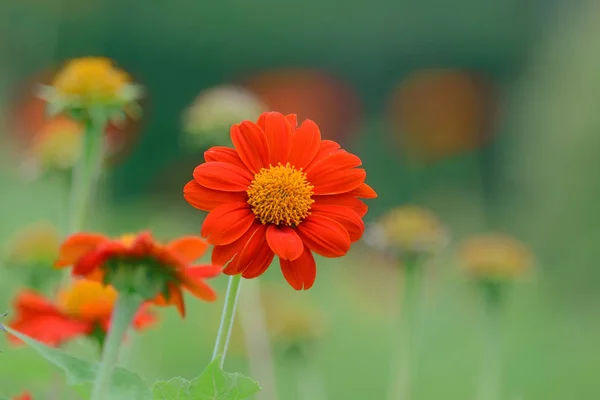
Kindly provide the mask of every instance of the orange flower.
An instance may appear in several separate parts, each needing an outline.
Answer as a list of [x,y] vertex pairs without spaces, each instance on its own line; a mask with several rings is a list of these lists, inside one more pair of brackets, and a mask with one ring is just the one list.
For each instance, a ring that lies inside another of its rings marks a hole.
[[20,395],[13,398],[13,400],[33,400],[33,399],[32,395],[27,392],[24,392],[24,393]]
[[257,123],[246,121],[231,127],[231,138],[235,148],[214,147],[205,152],[205,163],[194,169],[194,179],[184,187],[184,197],[193,207],[210,212],[203,223],[201,234],[215,247],[212,256],[213,263],[226,266],[224,273],[231,275],[241,274],[245,278],[256,278],[266,271],[276,254],[280,259],[281,270],[288,283],[296,290],[308,289],[313,285],[316,275],[316,268],[313,252],[326,257],[340,257],[347,253],[352,243],[360,239],[364,230],[363,218],[368,208],[359,198],[374,198],[378,195],[365,183],[366,171],[357,167],[361,165],[360,158],[341,149],[337,142],[322,139],[319,128],[312,120],[306,120],[298,128],[295,115],[284,116],[276,111],[261,114]]
[[[109,329],[110,319],[117,296],[116,290],[112,287],[97,282],[85,280],[75,280],[70,288],[60,292],[57,300],[51,301],[31,290],[24,290],[17,297],[15,301],[16,316],[9,326],[35,339],[52,346],[58,346],[63,343],[79,336],[85,336],[96,337],[102,341]],[[143,306],[138,312],[134,320],[133,326],[137,329],[142,329],[156,322],[155,316],[148,311],[147,307]],[[21,342],[11,335],[11,340],[16,343]]]
[[150,232],[143,232],[137,235],[127,235],[115,240],[99,234],[81,233],[70,236],[61,246],[59,257],[55,265],[58,269],[73,265],[73,275],[101,281],[112,284],[121,291],[123,274],[136,277],[133,282],[128,281],[126,290],[133,290],[158,305],[176,305],[181,315],[185,317],[185,306],[182,293],[182,287],[188,290],[195,296],[207,301],[215,301],[216,295],[212,288],[205,283],[203,279],[217,276],[220,272],[220,267],[209,265],[190,265],[203,255],[208,247],[207,243],[198,237],[189,236],[176,239],[165,245],[156,242]]

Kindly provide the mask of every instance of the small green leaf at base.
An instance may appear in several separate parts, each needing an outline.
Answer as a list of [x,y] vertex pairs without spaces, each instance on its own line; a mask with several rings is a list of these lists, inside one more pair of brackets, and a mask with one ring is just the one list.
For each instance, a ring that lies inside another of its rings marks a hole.
[[222,370],[220,366],[220,358],[216,358],[195,380],[189,381],[179,377],[172,379],[166,382],[162,381],[156,382],[153,387],[154,400],[243,400],[256,393],[261,389],[258,383],[254,381],[250,378],[238,373],[228,373]]
[[[64,371],[69,385],[78,385],[91,383],[95,380],[98,370],[98,365],[82,359],[75,357],[56,349],[47,346],[17,331],[5,326],[4,329],[8,332],[26,343],[48,361]],[[152,400],[152,395],[150,390],[141,378],[132,372],[122,368],[116,368],[112,377],[112,382],[110,390],[110,400]]]

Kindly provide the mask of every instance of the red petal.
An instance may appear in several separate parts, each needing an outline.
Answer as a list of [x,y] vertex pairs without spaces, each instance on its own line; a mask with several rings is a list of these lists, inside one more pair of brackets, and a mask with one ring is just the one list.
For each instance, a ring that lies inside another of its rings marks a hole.
[[285,116],[285,118],[289,125],[291,126],[292,130],[296,129],[298,124],[297,123],[297,115],[295,114],[289,114]]
[[370,199],[378,197],[377,193],[368,185],[365,182],[358,187],[352,191],[348,192],[348,195],[350,195],[354,197]]
[[227,147],[221,146],[215,146],[208,149],[204,154],[204,158],[206,162],[226,162],[232,164],[241,168],[246,169],[246,167],[238,154],[236,150]]
[[334,220],[340,223],[348,232],[351,242],[354,242],[360,239],[364,231],[365,226],[361,217],[355,212],[347,207],[338,205],[324,205],[314,204],[311,209],[311,213],[314,215],[320,215]]
[[310,164],[315,157],[319,150],[321,141],[321,135],[318,127],[312,120],[305,120],[302,124],[296,131],[292,138],[292,148],[288,160],[290,164],[298,169],[303,168]]
[[[18,319],[9,324],[10,327],[47,345],[52,346],[58,346],[65,342],[80,336],[91,334],[93,328],[92,324],[72,319],[68,316],[59,314],[49,315],[44,314],[28,319]],[[21,344],[20,340],[11,336],[11,341],[16,344]]]
[[138,330],[144,329],[150,326],[155,324],[158,320],[157,316],[149,309],[148,304],[144,304],[137,313],[134,318],[133,323],[133,327]]
[[254,123],[249,121],[243,121],[241,124],[233,125],[230,131],[230,135],[234,145],[240,157],[248,169],[254,173],[258,173],[261,169],[269,166],[269,149],[266,136],[260,127]]
[[266,232],[267,226],[261,224],[254,232],[252,236],[248,241],[243,249],[238,255],[234,261],[236,266],[236,270],[241,271],[243,277],[248,279],[260,276],[269,266],[274,256],[274,254],[266,241]]
[[158,306],[162,306],[175,305],[179,312],[182,317],[185,317],[186,313],[185,304],[182,292],[178,285],[171,282],[167,284],[168,294],[168,298],[161,294],[156,297],[152,302]]
[[264,132],[266,136],[269,149],[269,164],[274,165],[283,164],[287,161],[290,150],[292,139],[292,128],[286,119],[281,113],[275,112],[268,112],[261,114],[257,122]]
[[217,245],[225,245],[233,242],[241,237],[250,227],[255,219],[255,215],[251,212],[248,203],[229,203],[221,205],[210,212],[203,223],[201,232],[202,236],[208,239],[209,243]]
[[209,246],[207,242],[199,237],[191,236],[186,236],[170,241],[167,246],[167,249],[173,252],[185,262],[194,262],[205,253]]
[[125,254],[125,248],[113,242],[104,245],[99,249],[88,253],[79,259],[77,263],[73,267],[72,274],[75,276],[86,277],[91,274],[95,274],[104,264],[107,260],[116,254]]
[[314,187],[313,191],[315,195],[324,195],[345,194],[355,189],[363,183],[366,177],[366,171],[358,168],[335,171],[326,175],[318,175],[314,177],[314,180],[309,180]]
[[182,285],[196,297],[202,299],[206,301],[215,301],[217,297],[215,291],[201,279],[188,273],[187,270],[180,274],[179,278]]
[[296,228],[299,235],[307,247],[321,255],[327,257],[339,257],[345,255],[350,248],[351,241],[348,232],[340,223],[325,217],[311,214]]
[[201,185],[210,189],[231,192],[245,192],[253,178],[249,171],[240,167],[224,162],[207,162],[196,167],[193,173],[194,179]]
[[252,226],[248,229],[244,235],[234,242],[227,245],[214,247],[212,257],[212,263],[218,265],[227,265],[223,272],[229,275],[234,275],[240,272],[236,270],[236,264],[234,257],[241,252],[255,232],[262,224],[256,220],[255,220]]
[[307,179],[312,182],[314,177],[316,177],[322,174],[326,174],[343,170],[351,169],[361,165],[362,163],[361,159],[357,156],[344,150],[338,150],[326,156],[316,159],[310,166],[305,169],[307,175]]
[[207,278],[212,278],[220,275],[222,271],[222,267],[218,265],[213,265],[207,264],[205,265],[197,265],[190,267],[186,269],[186,274],[196,280]]
[[281,270],[287,282],[296,290],[308,290],[313,286],[316,276],[316,264],[312,253],[308,248],[304,248],[304,251],[298,259],[291,261],[280,259],[280,264]]
[[17,295],[14,301],[15,307],[19,314],[23,314],[32,313],[36,314],[41,313],[60,313],[57,307],[43,296],[31,290],[26,289]]
[[66,267],[75,264],[82,256],[98,247],[99,245],[111,241],[108,237],[98,234],[78,233],[80,234],[75,234],[66,239],[64,243],[60,247],[58,260],[55,263],[55,267]]
[[[327,156],[332,153],[336,151],[341,148],[340,144],[334,141],[330,140],[322,140],[318,151],[313,161],[314,163],[322,158]],[[307,167],[311,165],[309,163],[309,165]]]
[[302,254],[304,246],[301,239],[293,229],[287,226],[281,226],[271,225],[267,228],[266,235],[266,239],[271,249],[281,258],[287,260],[295,260]]
[[210,211],[220,205],[225,203],[234,202],[243,202],[247,200],[247,194],[244,192],[228,192],[206,188],[194,180],[192,180],[185,185],[183,191],[185,200],[194,207],[204,211]]
[[337,205],[349,207],[361,217],[367,214],[368,206],[361,200],[351,196],[347,193],[337,195],[312,196],[315,201],[314,205],[323,205],[327,204],[332,205]]

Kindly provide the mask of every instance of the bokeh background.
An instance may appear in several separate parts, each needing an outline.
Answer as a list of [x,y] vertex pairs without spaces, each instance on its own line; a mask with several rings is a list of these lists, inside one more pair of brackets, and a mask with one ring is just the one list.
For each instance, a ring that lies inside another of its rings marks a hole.
[[[152,4],[133,1],[3,0],[0,15],[0,243],[6,243],[21,228],[43,219],[60,225],[63,187],[51,179],[33,179],[25,172],[23,150],[29,136],[44,124],[42,108],[32,95],[32,84],[45,81],[66,58],[90,55],[110,56],[147,88],[143,120],[121,129],[124,140],[98,196],[91,227],[115,234],[152,228],[160,238],[198,232],[203,215],[183,201],[181,190],[208,144],[190,146],[185,137],[184,114],[200,92],[221,85],[238,85],[250,90],[272,109],[315,119],[326,136],[339,141],[363,159],[369,182],[381,196],[369,202],[368,222],[395,206],[411,203],[431,208],[452,232],[452,243],[428,266],[423,298],[414,399],[474,399],[480,359],[480,297],[457,266],[455,244],[468,235],[491,231],[509,232],[529,245],[536,254],[536,274],[512,287],[505,315],[502,400],[600,399],[600,298],[598,294],[600,245],[600,182],[598,178],[600,142],[600,3],[541,0],[369,1],[309,1],[282,3],[271,0],[206,2],[180,0]],[[390,356],[399,305],[399,276],[396,266],[359,243],[347,257],[337,260],[318,259],[318,280],[311,291],[299,294],[284,285],[282,289],[325,321],[311,352],[311,368],[328,399],[384,399],[388,388]],[[161,325],[137,337],[126,362],[148,379],[195,376],[209,360],[222,304],[191,303],[189,317],[182,322],[173,310],[161,311]],[[0,395],[11,396],[26,388],[41,396],[58,380],[55,370],[27,349],[13,350],[2,340],[0,359]],[[275,348],[278,399],[297,399],[299,374],[290,355]],[[0,310],[11,311],[11,300],[22,284],[3,268],[0,277]],[[248,372],[247,356],[238,336],[226,365],[227,370]],[[276,266],[261,279],[266,286],[284,282]],[[94,356],[93,348],[80,342],[71,351]],[[224,294],[225,276],[214,283]],[[295,308],[280,314],[293,319]],[[53,398],[68,398],[68,390]]]

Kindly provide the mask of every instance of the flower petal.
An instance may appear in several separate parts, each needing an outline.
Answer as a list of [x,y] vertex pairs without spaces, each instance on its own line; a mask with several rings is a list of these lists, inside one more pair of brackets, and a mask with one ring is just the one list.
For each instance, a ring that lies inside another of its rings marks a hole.
[[360,166],[362,163],[361,159],[357,156],[344,150],[338,150],[326,156],[316,159],[310,166],[305,169],[307,175],[307,179],[312,182],[314,177],[322,174],[326,174],[343,170],[345,170]]
[[308,290],[313,286],[316,276],[316,264],[311,251],[305,247],[303,252],[300,257],[292,261],[280,259],[280,264],[281,270],[287,282],[296,290]]
[[234,275],[240,272],[236,270],[236,264],[233,259],[241,252],[255,232],[262,224],[256,220],[255,220],[252,226],[237,240],[227,245],[219,246],[214,247],[212,255],[212,263],[218,265],[227,265],[223,272],[229,275]]
[[185,317],[186,313],[185,304],[182,292],[178,285],[172,282],[167,283],[168,294],[166,298],[163,294],[160,294],[155,298],[152,301],[155,305],[160,306],[164,306],[175,305],[181,317]]
[[[325,157],[341,148],[340,144],[332,140],[322,140],[320,143],[319,149],[317,153],[312,162],[316,162],[324,157]],[[307,167],[311,165],[310,162]]]
[[266,240],[271,249],[281,258],[287,260],[296,260],[302,253],[304,247],[302,241],[296,232],[291,228],[285,225],[281,226],[271,225],[267,228],[266,235]]
[[242,168],[226,162],[209,162],[201,164],[194,169],[193,175],[195,180],[201,185],[210,189],[231,192],[245,192],[252,181],[253,177],[248,170]]
[[377,198],[378,196],[376,192],[370,186],[365,183],[364,183],[352,191],[348,192],[349,195],[360,198],[370,199]]
[[311,163],[320,149],[321,139],[320,131],[316,123],[310,120],[305,120],[299,128],[295,132],[292,138],[292,148],[288,160],[292,166],[298,169],[304,168]]
[[215,301],[217,297],[215,291],[207,284],[203,280],[203,279],[188,273],[187,269],[179,275],[179,279],[183,287],[185,287],[192,294],[196,297],[210,302]]
[[[80,336],[89,335],[92,331],[93,325],[87,322],[75,320],[63,314],[42,314],[31,318],[25,319],[19,318],[8,324],[12,328],[47,345],[56,347],[65,342]],[[17,338],[11,335],[10,339],[13,344],[21,344],[22,342]]]
[[264,132],[266,136],[269,149],[269,163],[274,166],[280,163],[285,164],[288,158],[292,141],[292,128],[284,116],[278,112],[266,112],[261,114],[257,122]]
[[247,200],[247,194],[244,192],[229,192],[211,189],[204,187],[194,180],[192,180],[185,185],[183,190],[184,198],[189,204],[198,209],[205,211],[210,211],[220,205],[225,203],[234,202],[242,202]]
[[250,227],[255,219],[255,215],[250,211],[249,204],[240,202],[238,203],[229,203],[221,205],[210,212],[202,224],[201,235],[207,239],[209,243],[216,245],[225,245],[233,242],[241,237]]
[[250,279],[255,278],[263,274],[270,265],[274,257],[274,253],[269,246],[266,240],[266,235],[267,225],[261,225],[255,232],[242,251],[238,256],[237,263],[238,268],[241,272],[243,278]]
[[222,146],[215,146],[208,149],[204,154],[204,158],[206,162],[224,162],[232,164],[241,168],[246,169],[246,167],[235,149]]
[[355,212],[347,207],[339,205],[326,205],[312,204],[311,213],[315,215],[320,215],[334,220],[340,223],[348,232],[351,242],[355,242],[361,238],[365,228],[364,222],[360,216]]
[[167,250],[173,252],[185,262],[194,262],[205,253],[209,246],[207,242],[200,237],[192,236],[186,236],[173,240],[167,244]]
[[351,241],[347,230],[338,222],[329,218],[317,215],[311,214],[296,228],[299,235],[307,247],[321,255],[327,257],[339,257],[345,255],[350,248]]
[[110,241],[110,238],[103,235],[84,233],[78,233],[80,234],[75,234],[66,239],[64,243],[60,247],[58,260],[54,263],[55,267],[60,268],[69,266],[74,264],[85,254],[95,249],[99,245]]
[[297,115],[295,114],[289,114],[285,116],[285,118],[292,129],[293,130],[297,128]]
[[315,176],[314,180],[310,181],[314,186],[313,191],[314,195],[330,195],[347,193],[359,187],[364,181],[366,177],[366,173],[364,169],[353,168],[351,169],[340,170],[323,175],[319,175]]
[[206,264],[201,265],[195,265],[186,269],[186,274],[196,280],[207,278],[212,278],[220,275],[222,271],[222,267],[218,265]]
[[158,316],[150,310],[148,304],[144,304],[139,310],[136,314],[133,321],[133,325],[134,329],[139,330],[144,329],[150,326],[155,324],[158,320]]
[[332,205],[337,205],[349,207],[361,217],[365,216],[368,210],[368,206],[364,202],[357,198],[349,195],[349,193],[345,193],[343,194],[335,195],[313,196],[313,200],[315,200],[314,205],[323,205],[327,204]]
[[269,149],[266,136],[260,127],[251,121],[243,121],[242,123],[231,127],[230,134],[233,143],[241,159],[249,170],[253,173],[257,173],[263,168],[269,167]]

